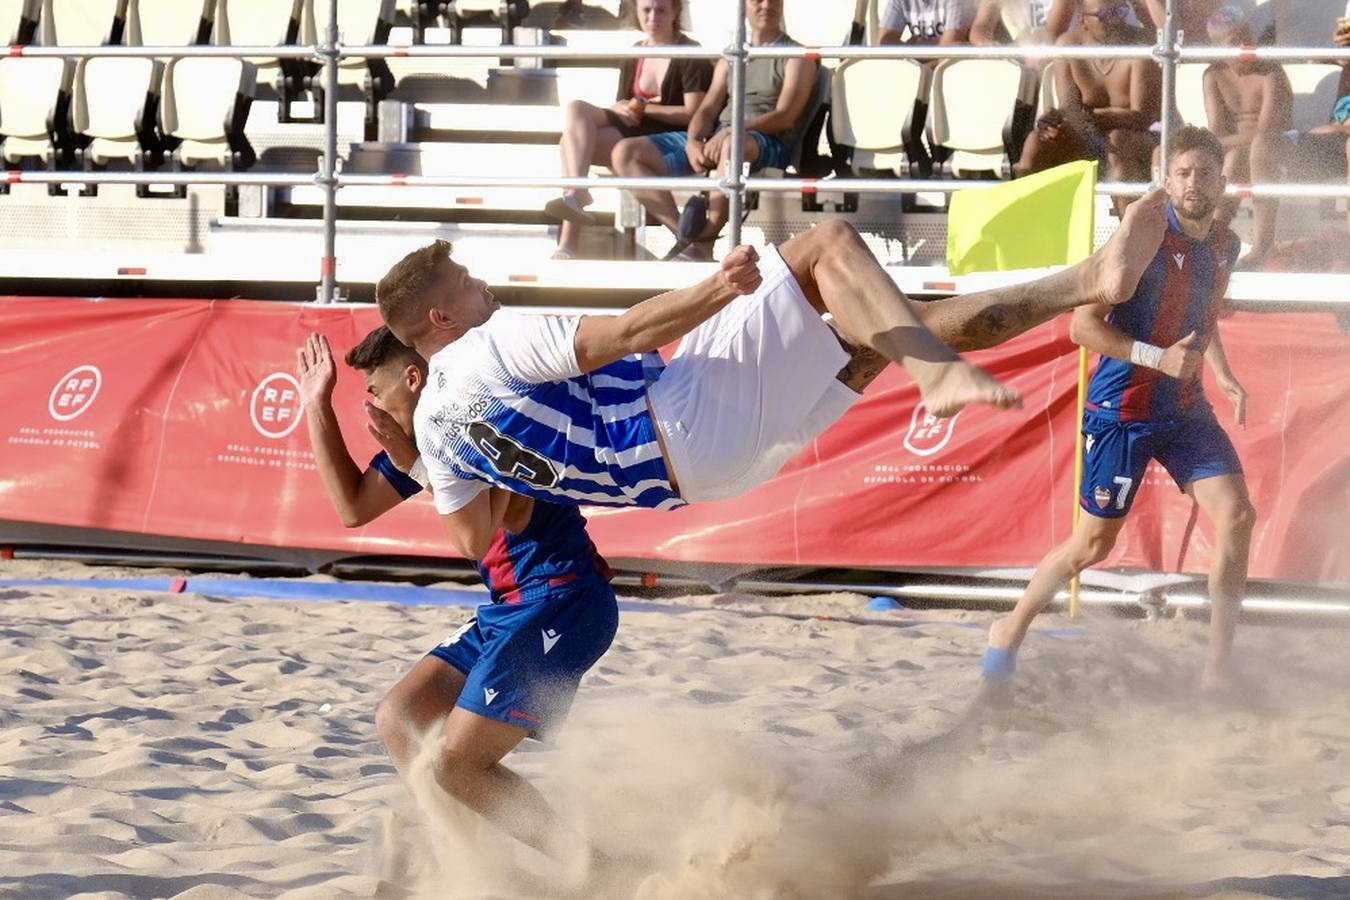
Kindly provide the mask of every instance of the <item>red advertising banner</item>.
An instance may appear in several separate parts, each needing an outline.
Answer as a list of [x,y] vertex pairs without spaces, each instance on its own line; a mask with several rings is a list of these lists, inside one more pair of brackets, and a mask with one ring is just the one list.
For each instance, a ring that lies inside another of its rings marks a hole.
[[[342,529],[315,472],[294,374],[295,350],[310,330],[325,333],[339,356],[380,321],[372,307],[322,307],[246,301],[160,301],[0,298],[0,520],[125,531],[133,548],[138,534],[361,554],[449,555],[429,500],[418,498],[362,529]],[[610,557],[677,561],[882,568],[1028,566],[1069,533],[1071,515],[1077,357],[1064,319],[974,358],[1024,393],[1025,409],[1013,413],[973,408],[950,420],[934,420],[919,406],[917,392],[901,371],[889,371],[848,414],[772,480],[744,497],[667,512],[596,509],[589,513],[596,542]],[[1350,583],[1350,401],[1350,339],[1329,315],[1239,315],[1220,325],[1233,367],[1251,394],[1246,429],[1232,428],[1259,513],[1251,566],[1253,576],[1309,583]],[[1110,566],[1203,572],[1213,535],[1204,519],[1188,538],[1191,503],[1159,467],[1151,468]],[[379,449],[365,432],[361,375],[341,367],[335,401],[358,464]],[[1212,384],[1208,387],[1222,423],[1232,427],[1232,410]]]

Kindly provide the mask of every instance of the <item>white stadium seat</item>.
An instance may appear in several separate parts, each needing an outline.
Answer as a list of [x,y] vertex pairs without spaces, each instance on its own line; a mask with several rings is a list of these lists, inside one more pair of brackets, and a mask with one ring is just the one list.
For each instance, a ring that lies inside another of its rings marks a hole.
[[927,165],[922,148],[922,137],[932,79],[932,68],[913,60],[854,59],[842,63],[834,74],[831,111],[831,133],[836,143],[852,149],[852,166],[856,173],[885,171],[904,177],[911,167]]
[[[784,31],[799,43],[815,47],[846,45],[852,41],[855,22],[861,25],[866,15],[866,0],[787,0],[784,4]],[[832,66],[832,61],[824,61]]]
[[451,23],[452,33],[457,35],[472,21],[489,18],[499,23],[502,30],[502,43],[509,43],[515,27],[523,23],[524,16],[520,14],[529,7],[520,4],[519,0],[447,0],[426,5],[444,8]]
[[155,150],[154,123],[164,66],[160,61],[147,58],[93,58],[80,68],[76,77],[72,115],[74,133],[90,142],[79,152],[87,164],[103,166],[112,160],[124,160],[140,168],[147,154]]
[[191,165],[209,161],[227,168],[248,168],[257,158],[243,133],[249,106],[255,93],[257,70],[253,64],[244,60],[209,58],[184,58],[170,61],[164,77],[162,112],[163,131],[166,137],[181,142],[174,154],[179,161]]
[[146,46],[174,46],[210,43],[216,12],[216,0],[130,0],[128,12],[128,27],[127,44]]
[[736,27],[735,17],[736,5],[725,0],[686,0],[685,11],[688,23],[685,32],[705,47],[720,50],[728,45]]
[[[339,39],[345,46],[386,44],[394,22],[395,0],[313,0],[306,4],[303,38],[307,43],[319,43],[326,34],[332,3],[337,2]],[[386,61],[379,59],[344,58],[339,65],[339,84],[359,87],[374,104],[393,90],[394,80]]]
[[1013,155],[1020,152],[1019,117],[1025,118],[1028,127],[1036,97],[1036,73],[1010,60],[946,60],[937,66],[933,77],[932,98],[927,131],[930,147],[950,150],[949,168],[953,174],[991,173],[1001,177],[1011,167]]
[[41,0],[0,0],[0,39],[8,46],[31,43],[35,39],[37,27],[41,11]]
[[1283,65],[1290,80],[1294,95],[1293,127],[1300,130],[1306,130],[1330,122],[1332,110],[1337,98],[1336,92],[1342,68],[1333,64],[1302,63]]
[[0,135],[3,139],[0,150],[7,164],[16,164],[25,159],[37,158],[47,162],[58,148],[59,137],[55,132],[55,127],[67,106],[75,66],[72,61],[56,58],[26,58],[9,57],[0,59]]
[[[218,0],[214,43],[221,45],[252,46],[281,46],[299,43],[303,16],[304,0]],[[247,60],[256,67],[257,82],[276,88],[283,97],[293,97],[301,87],[299,80],[310,67],[299,61],[281,61],[274,57],[252,57]]]
[[1186,63],[1176,66],[1176,103],[1178,112],[1185,123],[1198,126],[1207,126],[1208,120],[1205,104],[1203,79],[1209,64],[1203,63]]
[[43,0],[43,10],[39,30],[44,45],[89,46],[121,43],[126,21],[128,0]]

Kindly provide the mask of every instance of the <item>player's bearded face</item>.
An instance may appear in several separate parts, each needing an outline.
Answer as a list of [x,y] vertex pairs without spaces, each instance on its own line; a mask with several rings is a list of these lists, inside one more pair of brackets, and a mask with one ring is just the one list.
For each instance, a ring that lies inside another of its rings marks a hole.
[[1203,151],[1193,151],[1182,153],[1172,164],[1166,182],[1166,188],[1171,202],[1181,216],[1194,221],[1206,219],[1214,212],[1223,194],[1226,184],[1219,164]]

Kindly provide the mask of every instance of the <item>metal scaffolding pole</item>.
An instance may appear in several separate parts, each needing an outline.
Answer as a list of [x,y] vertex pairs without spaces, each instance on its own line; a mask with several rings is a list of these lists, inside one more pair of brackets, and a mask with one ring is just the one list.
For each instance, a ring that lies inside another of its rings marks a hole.
[[744,177],[743,173],[745,154],[745,85],[747,58],[746,21],[746,0],[736,0],[736,22],[733,40],[727,54],[730,72],[731,136],[729,165],[720,187],[729,198],[729,237],[733,247],[741,243],[741,229],[745,199]]
[[338,0],[330,0],[328,21],[326,25],[325,39],[318,49],[323,61],[324,97],[324,153],[321,160],[321,169],[316,180],[324,190],[323,242],[324,246],[320,271],[321,279],[317,300],[322,303],[334,303],[337,299],[336,270],[336,244],[338,175],[337,134],[338,71],[341,55],[338,24]]
[[1158,33],[1159,40],[1156,49],[1156,55],[1161,66],[1162,81],[1161,88],[1161,126],[1160,171],[1158,175],[1159,184],[1167,172],[1170,153],[1171,137],[1176,110],[1175,95],[1176,69],[1178,54],[1175,12],[1175,0],[1166,0],[1163,26]]

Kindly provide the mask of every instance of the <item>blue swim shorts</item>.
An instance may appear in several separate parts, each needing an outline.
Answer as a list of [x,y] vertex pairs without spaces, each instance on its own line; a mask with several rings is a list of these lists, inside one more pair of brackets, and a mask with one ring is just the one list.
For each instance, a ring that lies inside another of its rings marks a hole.
[[467,679],[456,705],[478,715],[529,729],[541,736],[564,720],[583,674],[609,649],[617,629],[618,604],[610,584],[601,577],[585,577],[552,586],[545,597],[513,604],[504,602],[481,605],[473,618],[429,652],[464,674]]
[[[668,176],[677,177],[686,177],[694,174],[686,153],[687,131],[673,131],[653,134],[647,136],[659,150],[665,162]],[[748,134],[758,145],[759,157],[751,166],[751,172],[755,173],[765,168],[785,169],[791,163],[789,147],[781,138],[751,130]]]
[[1089,411],[1084,416],[1084,473],[1079,502],[1085,512],[1101,518],[1119,518],[1128,513],[1151,459],[1158,459],[1179,487],[1207,478],[1242,473],[1242,466],[1232,442],[1215,417],[1212,407],[1176,420],[1162,422],[1140,421],[1121,421]]

